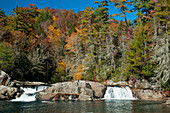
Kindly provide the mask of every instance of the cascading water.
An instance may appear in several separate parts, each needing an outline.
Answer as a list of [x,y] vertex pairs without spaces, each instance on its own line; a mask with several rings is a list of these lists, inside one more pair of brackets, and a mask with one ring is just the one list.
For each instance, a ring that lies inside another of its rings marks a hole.
[[134,100],[135,98],[133,96],[131,91],[129,87],[125,86],[127,87],[112,87],[108,86],[106,92],[104,96],[104,99],[121,99],[130,100]]
[[24,90],[24,93],[19,97],[15,99],[10,100],[12,101],[20,101],[27,102],[36,101],[36,93],[43,90],[47,88],[49,86],[37,86],[33,87],[19,87]]

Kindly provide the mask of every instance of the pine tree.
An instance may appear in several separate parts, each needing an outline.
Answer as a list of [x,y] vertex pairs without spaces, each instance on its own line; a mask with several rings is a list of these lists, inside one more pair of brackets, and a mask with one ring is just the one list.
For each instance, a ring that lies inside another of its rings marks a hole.
[[149,45],[151,41],[148,36],[147,33],[147,28],[142,25],[144,24],[140,23],[139,24],[136,28],[133,40],[132,38],[129,44],[129,49],[130,49],[127,53],[127,60],[128,64],[126,69],[126,73],[127,72],[129,76],[130,74],[138,76],[140,78],[148,78],[154,75],[153,74],[154,66],[151,61],[150,51],[150,47]]

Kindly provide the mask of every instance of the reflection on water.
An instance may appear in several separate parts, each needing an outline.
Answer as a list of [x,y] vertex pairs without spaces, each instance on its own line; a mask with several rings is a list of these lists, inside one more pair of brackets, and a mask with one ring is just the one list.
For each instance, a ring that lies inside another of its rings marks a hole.
[[132,109],[132,101],[128,100],[106,100],[105,103],[106,101],[105,106],[105,110],[110,113],[131,113]]
[[34,112],[39,113],[169,113],[170,109],[170,106],[162,104],[162,102],[160,101],[151,101],[131,100],[106,100],[104,101],[86,101],[82,102],[78,101],[58,101],[54,102],[48,101],[44,101],[24,102],[18,102],[4,101],[0,101],[0,113],[10,112],[17,113],[19,112],[24,113],[26,112],[31,113],[29,112],[36,113]]

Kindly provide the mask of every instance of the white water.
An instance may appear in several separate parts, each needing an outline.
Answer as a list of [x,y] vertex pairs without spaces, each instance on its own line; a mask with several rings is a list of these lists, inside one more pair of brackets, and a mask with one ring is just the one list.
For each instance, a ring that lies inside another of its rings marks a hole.
[[125,88],[121,87],[109,87],[108,85],[106,92],[104,96],[104,99],[118,99],[129,100],[133,100],[137,98],[134,98],[131,91],[129,87],[126,86]]
[[10,100],[13,101],[18,101],[29,102],[37,100],[36,99],[36,93],[43,90],[47,88],[47,86],[38,86],[34,88],[28,87],[22,87],[20,88],[24,90],[24,93],[19,97],[15,99]]

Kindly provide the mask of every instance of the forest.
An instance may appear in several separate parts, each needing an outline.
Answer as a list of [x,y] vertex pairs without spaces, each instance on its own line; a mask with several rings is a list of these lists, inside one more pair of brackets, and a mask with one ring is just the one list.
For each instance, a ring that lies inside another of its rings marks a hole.
[[[51,83],[74,80],[88,80],[102,82],[107,80],[120,81],[127,81],[132,77],[136,79],[146,79],[151,82],[159,80],[164,88],[170,88],[170,36],[170,20],[169,16],[170,4],[170,0],[101,0],[94,3],[98,5],[96,8],[87,6],[83,11],[76,13],[72,10],[58,9],[47,7],[40,9],[35,5],[30,3],[28,7],[16,7],[11,11],[10,15],[6,15],[2,9],[0,9],[0,70],[3,70],[9,74],[13,79],[23,81],[39,81]],[[116,7],[119,13],[113,14],[109,14],[109,5]],[[136,12],[136,19],[132,20],[128,19],[127,13]],[[123,20],[115,20],[114,16],[120,16],[124,18]]]

